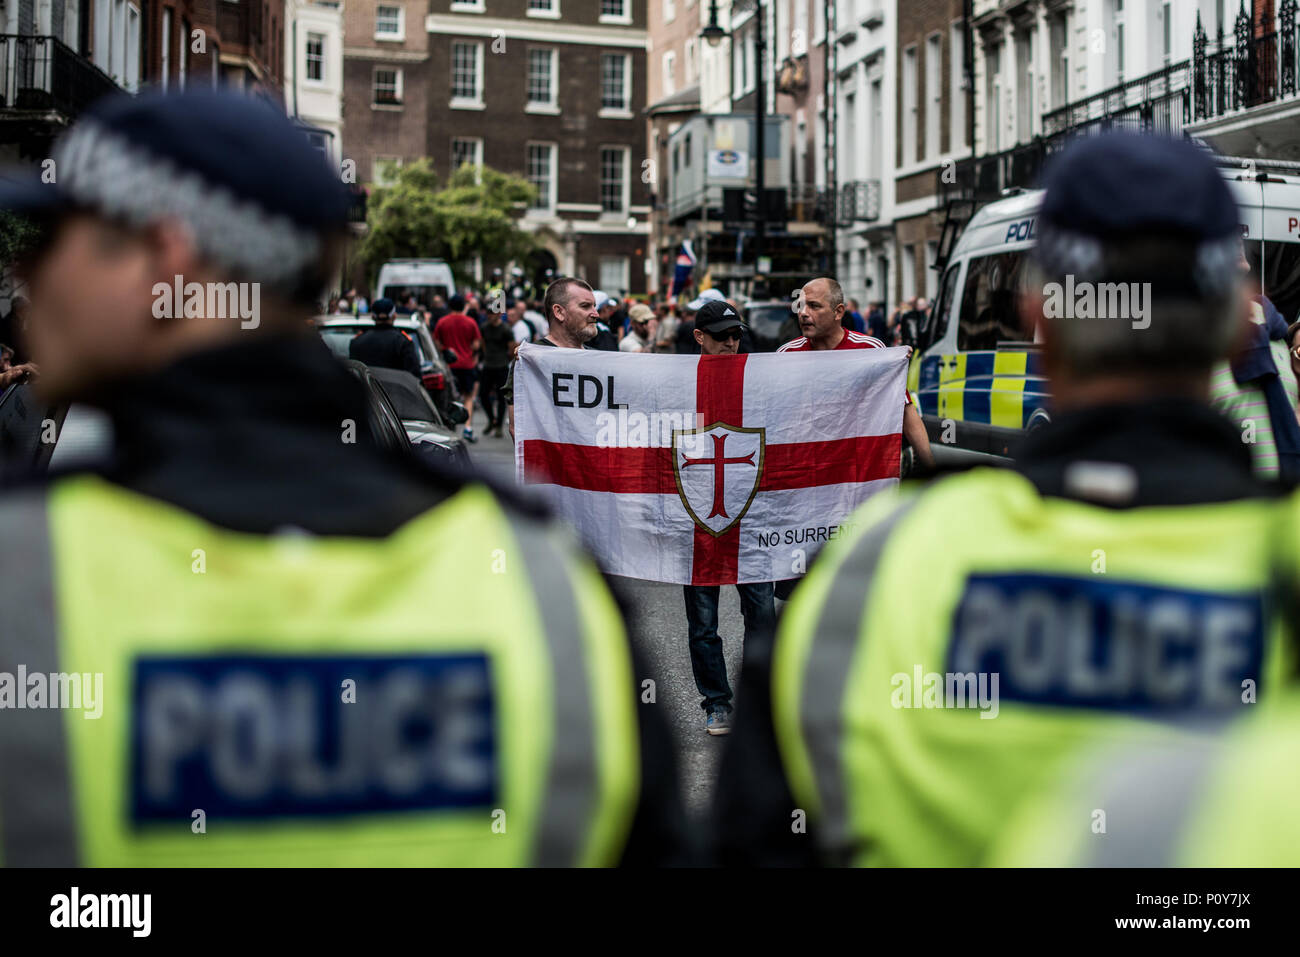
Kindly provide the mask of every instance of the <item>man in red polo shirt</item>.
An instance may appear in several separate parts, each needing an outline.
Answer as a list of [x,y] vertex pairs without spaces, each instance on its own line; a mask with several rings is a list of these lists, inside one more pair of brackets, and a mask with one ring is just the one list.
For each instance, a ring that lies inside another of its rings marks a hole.
[[[875,337],[843,328],[842,322],[846,307],[842,288],[836,280],[828,277],[815,279],[804,285],[795,306],[802,335],[779,347],[776,352],[818,351],[823,350],[885,348],[885,344]],[[902,430],[904,438],[913,448],[919,465],[927,468],[935,465],[925,425],[915,406],[906,396]]]
[[477,372],[478,354],[482,346],[481,332],[477,323],[463,312],[465,301],[461,295],[454,295],[447,301],[451,311],[438,320],[433,330],[433,337],[439,349],[455,351],[456,358],[449,366],[468,414],[463,434],[467,441],[474,442],[473,427],[474,400],[477,394]]

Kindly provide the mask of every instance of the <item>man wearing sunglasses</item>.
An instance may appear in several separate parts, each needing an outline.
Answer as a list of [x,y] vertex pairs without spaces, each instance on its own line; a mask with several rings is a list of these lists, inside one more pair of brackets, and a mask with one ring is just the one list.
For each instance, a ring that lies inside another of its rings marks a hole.
[[[712,735],[728,734],[731,729],[732,690],[728,680],[722,642],[717,630],[720,586],[687,586],[683,587],[688,625],[689,651],[697,689],[703,697],[701,704],[706,713],[705,730]],[[727,301],[711,300],[704,303],[696,315],[693,334],[703,356],[736,355],[744,326],[739,314]],[[745,652],[765,656],[775,630],[774,586],[772,582],[737,584],[745,627]]]

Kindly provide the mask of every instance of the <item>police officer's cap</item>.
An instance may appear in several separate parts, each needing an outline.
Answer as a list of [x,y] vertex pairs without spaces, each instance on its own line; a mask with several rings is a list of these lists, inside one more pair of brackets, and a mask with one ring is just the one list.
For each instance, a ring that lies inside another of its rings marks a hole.
[[188,225],[203,256],[241,276],[262,282],[293,284],[319,256],[323,236],[346,228],[348,197],[339,177],[299,127],[270,102],[233,91],[196,89],[179,92],[150,91],[137,96],[106,96],[88,110],[54,148],[53,182],[41,182],[40,174],[0,183],[0,208],[29,213],[84,209],[137,227],[169,217]]
[[387,316],[392,314],[394,310],[394,304],[391,299],[385,298],[381,298],[376,300],[372,303],[370,308],[373,315],[380,316]]
[[1188,271],[1202,293],[1221,292],[1239,277],[1239,217],[1235,200],[1207,151],[1187,140],[1125,132],[1113,132],[1076,140],[1049,167],[1044,180],[1045,192],[1039,214],[1039,240],[1035,255],[1047,270],[1058,275],[1073,274],[1081,278],[1094,278],[1110,272],[1103,252],[1109,243],[1150,237],[1154,242],[1171,241],[1195,251]]

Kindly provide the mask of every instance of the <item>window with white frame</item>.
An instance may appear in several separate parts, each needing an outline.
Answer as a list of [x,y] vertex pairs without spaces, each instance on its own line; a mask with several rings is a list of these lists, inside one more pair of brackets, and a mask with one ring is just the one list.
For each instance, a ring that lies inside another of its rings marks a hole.
[[693,37],[687,39],[684,45],[684,80],[686,87],[690,86],[698,81],[697,39]]
[[949,102],[950,134],[949,139],[950,151],[955,151],[961,146],[968,146],[966,114],[966,105],[967,95],[964,89],[966,79],[965,58],[965,35],[961,21],[950,26],[950,97]]
[[475,138],[452,138],[451,143],[451,167],[453,172],[466,164],[474,166],[482,166],[483,139]]
[[551,211],[555,208],[556,178],[555,173],[555,163],[556,145],[548,143],[529,143],[527,146],[525,175],[527,179],[537,190],[537,194],[530,206],[530,210]]
[[483,0],[452,0],[450,9],[454,12],[464,12],[481,13],[485,12]]
[[160,41],[161,49],[161,86],[164,91],[168,89],[170,84],[170,72],[173,12],[171,7],[164,7],[162,12],[161,35]]
[[306,65],[305,76],[307,81],[324,82],[324,50],[325,38],[323,34],[309,32],[306,37],[305,48]]
[[179,47],[179,88],[184,89],[186,85],[189,52],[191,40],[191,25],[187,19],[182,19],[182,30]]
[[528,53],[528,65],[526,98],[528,106],[552,108],[557,106],[556,98],[557,86],[556,76],[558,56],[555,48],[529,48]]
[[402,70],[398,68],[386,67],[375,67],[373,73],[373,103],[377,105],[392,106],[400,106],[402,102]]
[[941,35],[935,34],[927,38],[925,52],[926,57],[925,70],[925,156],[936,157],[940,152],[940,126],[942,93],[941,80]]
[[375,24],[375,39],[382,40],[404,40],[404,8],[399,5],[378,5],[376,9]]
[[902,161],[904,165],[914,163],[917,159],[918,131],[917,127],[918,113],[917,90],[917,48],[914,44],[906,49],[903,56],[902,99],[902,121],[903,125],[902,148]]
[[452,103],[480,104],[482,100],[482,67],[483,47],[482,43],[454,42],[452,46]]
[[600,22],[616,22],[623,23],[630,22],[631,18],[628,9],[628,0],[601,0],[600,7]]
[[137,92],[139,86],[140,70],[141,17],[138,7],[128,4],[125,9],[126,17],[123,56],[123,86],[131,93]]
[[559,18],[559,0],[528,0],[526,14],[531,17]]
[[662,91],[664,96],[672,95],[676,91],[675,82],[675,73],[676,53],[673,51],[666,51],[662,57]]
[[600,262],[600,289],[613,296],[620,297],[626,296],[629,291],[629,280],[630,276],[629,261],[627,257],[601,257]]
[[602,92],[601,106],[602,110],[621,112],[628,112],[630,108],[631,85],[629,56],[625,54],[602,54],[602,68],[601,72]]
[[675,0],[662,0],[663,20],[664,24],[671,23],[675,18],[676,13],[675,8]]
[[602,213],[620,214],[626,211],[628,204],[627,190],[628,184],[627,168],[629,151],[624,147],[603,147],[600,153],[600,192]]

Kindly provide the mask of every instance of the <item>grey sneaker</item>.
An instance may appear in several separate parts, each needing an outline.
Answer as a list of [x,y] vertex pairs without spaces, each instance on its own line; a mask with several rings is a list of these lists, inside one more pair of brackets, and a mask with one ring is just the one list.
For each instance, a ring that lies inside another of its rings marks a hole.
[[730,711],[723,711],[719,710],[708,713],[706,720],[706,731],[711,735],[720,735],[729,734],[731,730],[731,715]]

